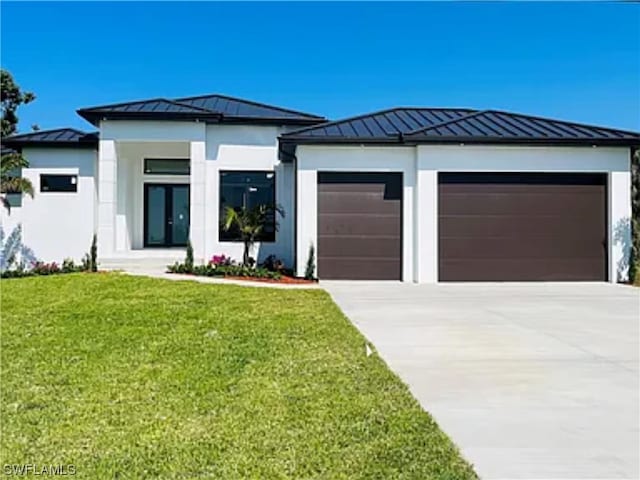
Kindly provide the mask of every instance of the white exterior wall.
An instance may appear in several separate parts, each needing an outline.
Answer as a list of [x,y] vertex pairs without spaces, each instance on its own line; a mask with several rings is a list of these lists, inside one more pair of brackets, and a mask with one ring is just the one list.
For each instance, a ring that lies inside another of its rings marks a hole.
[[[416,183],[416,168],[415,147],[369,147],[347,146],[305,146],[297,147],[297,177],[298,187],[297,210],[297,226],[298,230],[296,250],[297,258],[296,266],[298,275],[303,277],[310,245],[317,247],[317,172],[392,172],[403,173],[403,193],[402,244],[403,248],[402,263],[402,279],[407,282],[415,280],[414,273],[414,199]],[[316,275],[322,279],[322,272],[316,268]]]
[[297,274],[303,273],[310,243],[317,245],[317,171],[398,171],[404,173],[403,224],[403,281],[414,281],[420,283],[434,283],[438,281],[438,172],[600,172],[608,174],[609,240],[609,280],[613,282],[627,279],[630,238],[631,204],[630,199],[630,153],[628,148],[488,146],[435,146],[423,145],[414,147],[362,146],[302,146],[297,147],[298,171],[298,203]]
[[205,249],[207,259],[216,254],[224,254],[236,259],[242,259],[243,246],[242,242],[219,242],[219,222],[220,172],[236,170],[259,171],[274,171],[276,181],[276,203],[284,209],[284,217],[278,216],[279,229],[276,233],[276,241],[257,243],[252,254],[259,262],[272,253],[290,267],[293,265],[294,209],[294,165],[280,162],[278,156],[277,137],[284,132],[284,128],[271,126],[214,125],[207,126],[206,145],[205,235],[206,240]]
[[[98,216],[98,241],[100,254],[106,258],[126,257],[131,250],[143,248],[143,183],[190,183],[191,202],[190,236],[194,249],[194,255],[198,258],[204,258],[203,165],[204,161],[205,123],[194,122],[148,121],[102,121],[100,125],[100,136],[98,160],[99,179]],[[143,158],[161,158],[191,158],[191,176],[143,175]]]
[[[83,148],[24,148],[23,153],[29,162],[29,168],[22,169],[22,175],[32,182],[34,189],[34,198],[23,194],[21,207],[12,208],[10,214],[2,211],[2,226],[7,236],[18,224],[22,224],[22,243],[32,249],[37,259],[48,262],[54,261],[60,263],[67,257],[79,262],[89,250],[96,225],[95,220],[96,190],[95,186],[96,154],[94,150]],[[69,174],[78,176],[77,192],[40,192],[40,174]]]
[[[144,213],[143,183],[188,183],[190,187],[190,235],[196,261],[205,261],[215,254],[225,254],[239,260],[242,255],[242,244],[238,242],[220,242],[218,234],[219,214],[219,184],[220,170],[259,170],[276,172],[276,201],[285,210],[285,218],[279,218],[280,227],[274,243],[258,243],[253,254],[260,262],[269,254],[274,254],[289,266],[293,264],[293,222],[294,186],[293,165],[281,163],[278,159],[277,138],[285,129],[272,126],[214,125],[192,122],[105,121],[101,125],[100,154],[101,176],[100,187],[99,218],[101,229],[99,240],[101,253],[107,258],[126,257],[130,251],[143,248]],[[143,158],[191,158],[191,173],[190,177],[167,175],[147,175],[143,173]]]

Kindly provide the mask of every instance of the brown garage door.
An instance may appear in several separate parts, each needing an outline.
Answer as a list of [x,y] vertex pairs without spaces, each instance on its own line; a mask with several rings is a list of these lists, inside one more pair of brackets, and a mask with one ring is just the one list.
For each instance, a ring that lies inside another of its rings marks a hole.
[[439,278],[443,281],[528,281],[532,280],[571,281],[606,280],[607,257],[606,252],[606,176],[602,174],[552,174],[440,173],[439,179]]
[[402,173],[318,173],[318,276],[323,279],[390,279],[397,280],[401,278],[401,247]]

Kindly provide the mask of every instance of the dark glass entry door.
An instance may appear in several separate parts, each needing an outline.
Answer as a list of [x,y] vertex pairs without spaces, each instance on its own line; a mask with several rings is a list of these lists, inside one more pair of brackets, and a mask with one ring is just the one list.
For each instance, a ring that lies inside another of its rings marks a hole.
[[145,183],[144,188],[144,247],[161,247],[186,246],[189,235],[189,219],[190,203],[189,186],[182,184],[165,184]]

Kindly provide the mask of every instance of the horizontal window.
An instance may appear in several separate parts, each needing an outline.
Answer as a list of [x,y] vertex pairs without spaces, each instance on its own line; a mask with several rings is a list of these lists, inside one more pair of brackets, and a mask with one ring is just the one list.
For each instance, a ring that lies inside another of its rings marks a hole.
[[40,192],[77,192],[77,175],[44,174],[40,174]]
[[170,159],[148,158],[144,160],[144,173],[147,174],[176,175],[190,175],[190,159]]
[[[241,237],[238,228],[231,228],[228,232],[223,228],[226,214],[226,207],[231,207],[238,211],[244,208],[251,209],[264,205],[271,208],[275,208],[275,172],[255,171],[228,171],[220,173],[220,214],[219,237],[220,241],[240,241]],[[259,241],[270,242],[275,241],[276,227],[275,212],[271,212],[259,237]]]

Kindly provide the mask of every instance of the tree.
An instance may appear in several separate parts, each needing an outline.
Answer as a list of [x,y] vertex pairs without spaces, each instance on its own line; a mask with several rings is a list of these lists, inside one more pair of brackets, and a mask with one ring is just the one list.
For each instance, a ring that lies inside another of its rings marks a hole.
[[[17,110],[21,105],[30,103],[36,98],[32,92],[24,92],[15,82],[11,74],[3,68],[0,72],[1,116],[1,134],[2,138],[15,134],[17,130],[18,119]],[[28,167],[28,161],[18,152],[9,151],[2,154],[0,172],[0,189],[2,205],[10,212],[10,205],[6,197],[6,193],[21,192],[33,196],[33,187],[30,181],[19,176],[20,169]]]
[[[242,265],[246,267],[250,266],[250,252],[255,242],[259,239],[268,223],[272,220],[276,213],[284,217],[284,211],[281,206],[259,205],[253,208],[242,207],[237,209],[229,206],[225,207],[225,213],[223,227],[225,231],[235,229],[239,232],[240,238],[244,245]],[[274,226],[277,231],[278,228],[278,222],[274,220]]]

